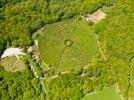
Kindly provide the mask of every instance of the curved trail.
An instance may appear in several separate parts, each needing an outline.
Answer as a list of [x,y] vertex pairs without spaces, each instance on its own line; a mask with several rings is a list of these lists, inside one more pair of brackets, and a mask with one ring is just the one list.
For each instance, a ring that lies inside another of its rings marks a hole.
[[41,84],[45,93],[46,93],[47,96],[48,94],[47,89],[46,89],[44,84],[43,81],[44,79],[45,81],[45,77],[43,78],[38,76],[36,71],[34,69],[31,63],[28,65],[30,66],[33,73],[36,78],[40,78],[39,79],[41,82]]
[[[56,75],[55,75],[49,78],[49,81],[51,79],[58,78],[58,74]],[[65,72],[61,72],[61,75],[69,73],[71,71],[63,71]]]
[[125,100],[121,93],[121,91],[120,91],[118,83],[116,83],[116,89],[118,93],[120,96],[121,100]]
[[48,93],[42,80],[40,80],[43,88],[46,94],[47,96],[48,94]]
[[103,59],[106,61],[107,60],[101,48],[99,39],[98,35],[94,32],[97,43],[99,50],[102,55]]

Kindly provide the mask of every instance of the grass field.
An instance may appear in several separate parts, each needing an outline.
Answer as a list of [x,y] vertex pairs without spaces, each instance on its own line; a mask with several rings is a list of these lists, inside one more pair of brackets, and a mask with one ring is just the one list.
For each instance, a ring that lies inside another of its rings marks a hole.
[[4,65],[4,69],[7,71],[15,72],[18,71],[22,71],[25,67],[25,65],[21,59],[21,57],[19,60],[14,56],[10,57],[9,57],[2,59],[1,63],[3,67]]
[[47,64],[55,67],[59,69],[60,70],[66,69],[68,70],[74,68],[76,69],[77,68],[86,66],[95,55],[98,51],[98,49],[95,37],[89,26],[84,22],[81,19],[80,21],[76,20],[72,19],[74,20],[67,20],[50,25],[47,25],[42,31],[43,33],[44,34],[40,36],[38,40],[39,44],[39,50],[43,59]]
[[120,96],[115,90],[113,87],[107,87],[105,88],[101,91],[96,91],[89,95],[88,93],[84,98],[80,99],[82,100],[121,100],[120,97]]

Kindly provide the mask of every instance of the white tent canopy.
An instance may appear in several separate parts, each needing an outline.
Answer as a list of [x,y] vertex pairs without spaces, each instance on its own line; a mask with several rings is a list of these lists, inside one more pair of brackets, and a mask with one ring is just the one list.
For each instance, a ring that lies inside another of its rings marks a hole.
[[18,55],[24,55],[26,54],[22,52],[22,49],[18,48],[11,48],[13,47],[9,48],[6,49],[1,57],[1,59],[6,58],[4,57],[15,56],[18,58]]
[[100,9],[98,10],[92,14],[87,16],[87,21],[89,21],[89,20],[93,22],[93,23],[97,23],[98,22],[106,17],[106,14]]

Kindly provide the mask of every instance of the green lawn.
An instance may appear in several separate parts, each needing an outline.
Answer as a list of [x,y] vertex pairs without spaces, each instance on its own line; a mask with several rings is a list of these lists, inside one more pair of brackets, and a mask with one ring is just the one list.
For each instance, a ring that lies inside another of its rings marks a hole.
[[115,90],[115,89],[111,87],[107,87],[105,88],[101,91],[96,91],[91,94],[88,94],[83,98],[80,100],[121,100],[119,95]]
[[22,59],[20,58],[19,60],[14,56],[10,57],[7,57],[3,59],[2,59],[1,63],[5,70],[8,71],[14,72],[18,71],[22,71],[25,67],[25,65]]
[[[67,20],[50,25],[48,25],[42,30],[43,34],[43,35],[40,36],[38,40],[39,44],[39,50],[44,61],[49,65],[51,65],[59,69],[60,70],[66,69],[68,70],[73,68],[77,68],[86,66],[95,55],[97,54],[98,50],[98,49],[95,37],[89,26],[84,22],[81,19],[80,21],[76,20],[72,19],[74,20]],[[67,46],[66,43],[66,41],[71,41],[71,46]]]

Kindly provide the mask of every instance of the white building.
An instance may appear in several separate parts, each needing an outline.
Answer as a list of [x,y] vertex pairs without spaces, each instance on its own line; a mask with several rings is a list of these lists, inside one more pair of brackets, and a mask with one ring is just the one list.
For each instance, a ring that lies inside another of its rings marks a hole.
[[92,14],[90,15],[91,14],[87,15],[87,19],[85,20],[89,21],[89,20],[93,22],[93,23],[97,23],[98,22],[106,17],[106,14],[100,9],[98,10]]
[[22,52],[22,49],[18,48],[7,48],[4,52],[2,56],[1,55],[1,59],[6,58],[4,57],[16,56],[19,60],[18,55],[24,55],[26,54]]

